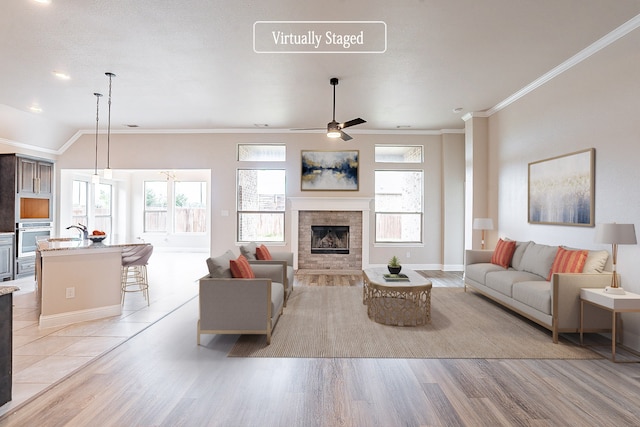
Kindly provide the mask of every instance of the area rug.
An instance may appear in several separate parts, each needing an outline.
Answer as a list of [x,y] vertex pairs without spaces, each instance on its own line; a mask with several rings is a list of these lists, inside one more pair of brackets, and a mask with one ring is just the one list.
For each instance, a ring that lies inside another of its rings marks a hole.
[[257,335],[241,335],[229,353],[228,357],[333,358],[427,358],[540,359],[597,359],[602,357],[590,350],[562,339],[559,344],[553,344],[550,332],[520,317],[471,291],[465,293],[462,288],[432,288],[432,299],[431,324],[417,327],[402,327],[382,325],[368,319],[366,306],[362,303],[362,287],[296,287],[273,333],[270,345],[266,345],[265,336]]

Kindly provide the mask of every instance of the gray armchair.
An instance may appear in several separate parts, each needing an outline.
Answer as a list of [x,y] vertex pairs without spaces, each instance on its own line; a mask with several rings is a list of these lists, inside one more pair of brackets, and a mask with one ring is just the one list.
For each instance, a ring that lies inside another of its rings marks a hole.
[[257,265],[280,265],[286,273],[285,274],[285,283],[283,283],[285,287],[285,305],[293,290],[294,279],[293,256],[293,252],[279,251],[269,251],[273,259],[271,260],[257,260],[256,253],[257,245],[254,241],[246,245],[240,246],[240,251],[247,259],[252,266]]
[[197,326],[197,341],[199,346],[201,334],[265,334],[267,338],[267,344],[270,344],[272,331],[283,311],[285,294],[283,282],[285,278],[281,266],[275,265],[251,265],[257,278],[253,279],[240,279],[232,278],[229,268],[229,261],[236,258],[231,251],[227,251],[224,255],[206,260],[211,273],[199,280],[199,305],[200,315]]

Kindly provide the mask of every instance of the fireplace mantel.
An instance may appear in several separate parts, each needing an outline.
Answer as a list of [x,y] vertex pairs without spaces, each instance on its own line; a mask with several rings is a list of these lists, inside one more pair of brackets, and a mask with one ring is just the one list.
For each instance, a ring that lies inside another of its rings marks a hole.
[[298,269],[299,231],[299,211],[356,211],[362,213],[362,269],[367,268],[369,264],[370,228],[370,215],[372,198],[356,197],[288,197],[291,213],[291,248],[294,255],[294,268]]

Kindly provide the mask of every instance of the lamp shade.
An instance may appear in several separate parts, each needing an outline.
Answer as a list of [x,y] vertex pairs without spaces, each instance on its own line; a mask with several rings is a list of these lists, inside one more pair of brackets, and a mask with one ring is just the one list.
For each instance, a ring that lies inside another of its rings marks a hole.
[[595,243],[616,244],[636,244],[637,242],[634,224],[627,224],[607,223],[605,224],[598,224],[596,227]]
[[486,230],[492,230],[493,228],[493,222],[491,218],[475,218],[473,222],[473,229]]

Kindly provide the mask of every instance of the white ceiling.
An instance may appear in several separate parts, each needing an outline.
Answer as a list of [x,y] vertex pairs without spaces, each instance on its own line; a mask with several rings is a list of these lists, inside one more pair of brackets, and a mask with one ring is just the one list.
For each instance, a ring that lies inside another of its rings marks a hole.
[[[370,0],[280,1],[216,0],[52,0],[48,6],[32,0],[2,0],[0,23],[0,140],[58,150],[79,131],[95,129],[95,92],[102,92],[100,128],[106,128],[108,80],[104,73],[113,71],[112,131],[117,132],[129,129],[126,125],[135,124],[143,131],[203,129],[256,129],[256,124],[268,124],[270,129],[323,127],[331,120],[332,94],[329,78],[338,76],[336,118],[339,122],[362,116],[368,123],[350,129],[352,136],[359,130],[394,130],[403,125],[412,130],[463,129],[463,113],[487,111],[639,14],[639,0]],[[257,21],[385,21],[387,28],[386,53],[354,54],[260,54],[253,51],[253,24]],[[71,78],[63,82],[52,75],[52,70],[67,72]],[[28,110],[35,103],[43,110],[38,115]],[[451,111],[457,107],[464,109],[459,114]]]

